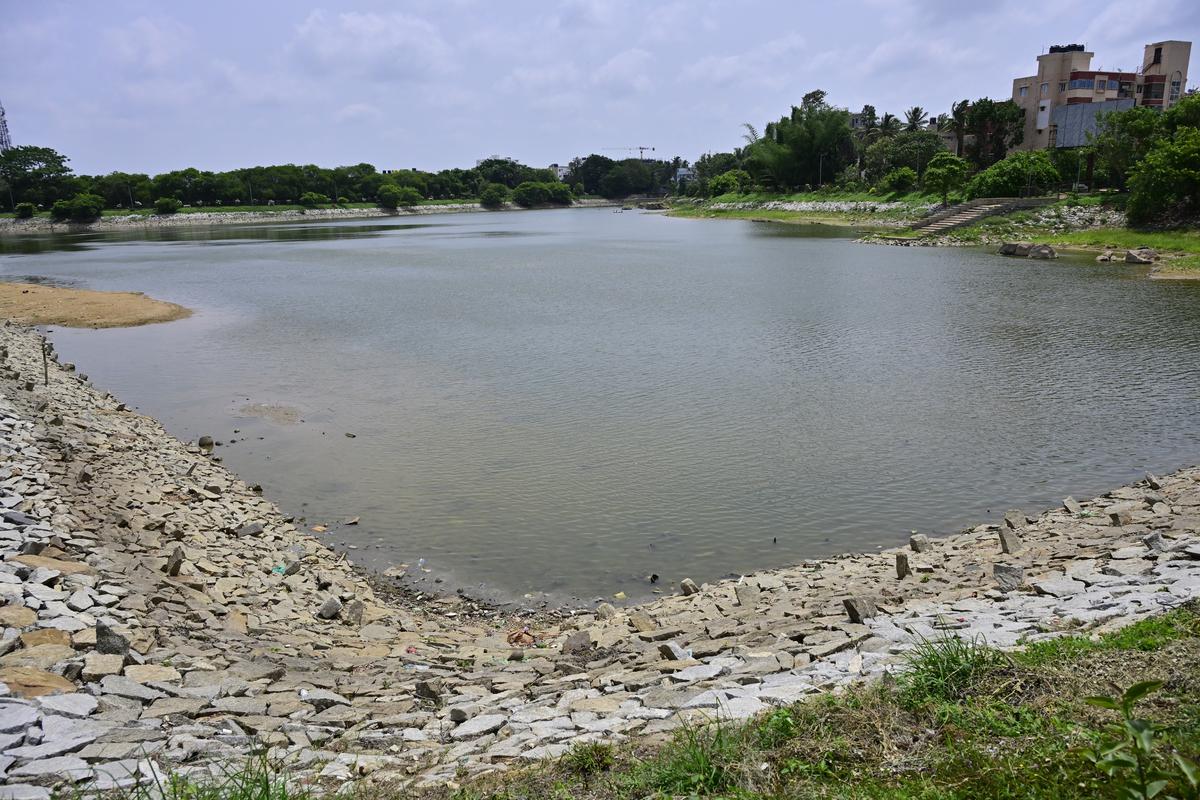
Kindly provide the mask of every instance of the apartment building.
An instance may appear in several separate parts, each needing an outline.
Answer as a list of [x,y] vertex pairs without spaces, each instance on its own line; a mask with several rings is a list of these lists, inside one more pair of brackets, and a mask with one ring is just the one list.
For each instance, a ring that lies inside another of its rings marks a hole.
[[[1092,69],[1093,54],[1080,44],[1055,45],[1037,59],[1037,74],[1013,80],[1012,100],[1025,111],[1024,141],[1019,148],[1029,150],[1057,146],[1078,146],[1086,142],[1075,140],[1093,128],[1097,114],[1135,105],[1165,109],[1178,102],[1186,86],[1190,58],[1191,42],[1171,40],[1146,44],[1141,65],[1135,69]],[[1070,124],[1071,137],[1060,139],[1057,121]],[[1089,109],[1064,109],[1076,105],[1090,105]]]

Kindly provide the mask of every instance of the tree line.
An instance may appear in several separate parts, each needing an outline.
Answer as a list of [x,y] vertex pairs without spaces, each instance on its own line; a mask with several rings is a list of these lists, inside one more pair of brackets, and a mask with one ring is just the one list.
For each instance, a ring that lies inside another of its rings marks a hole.
[[565,182],[553,170],[533,167],[509,159],[489,158],[468,169],[455,168],[432,172],[417,170],[380,170],[368,163],[328,168],[311,165],[258,166],[221,172],[188,168],[157,174],[114,172],[103,175],[74,174],[67,157],[48,147],[20,146],[0,153],[0,207],[11,211],[22,205],[34,209],[60,209],[67,216],[83,218],[93,209],[123,209],[152,208],[168,214],[182,206],[305,205],[376,203],[388,209],[429,200],[482,200],[493,208],[511,200],[521,205],[569,204],[574,198],[590,195],[617,199],[640,193],[662,194],[670,188],[676,168],[687,163],[678,158],[671,161],[614,160],[598,154],[572,160]]

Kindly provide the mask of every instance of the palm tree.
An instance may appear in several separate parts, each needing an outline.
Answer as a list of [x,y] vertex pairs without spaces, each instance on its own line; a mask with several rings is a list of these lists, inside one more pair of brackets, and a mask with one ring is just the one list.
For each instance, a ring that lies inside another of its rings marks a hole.
[[746,142],[748,146],[756,143],[760,137],[758,132],[754,126],[750,123],[743,123],[743,127],[747,132],[743,134],[743,138]]
[[905,112],[905,130],[910,131],[917,131],[923,126],[928,118],[927,112],[921,106],[913,106]]
[[968,124],[967,118],[970,105],[969,101],[965,99],[952,104],[951,113],[947,122],[947,129],[955,134],[956,144],[955,154],[961,157],[963,152],[964,140]]
[[880,120],[879,127],[880,136],[885,137],[890,137],[901,131],[901,124],[898,118],[889,113],[885,113]]

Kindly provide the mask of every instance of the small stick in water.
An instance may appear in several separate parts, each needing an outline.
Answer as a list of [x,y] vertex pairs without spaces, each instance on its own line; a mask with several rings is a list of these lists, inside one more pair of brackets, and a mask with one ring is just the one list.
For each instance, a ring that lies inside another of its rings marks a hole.
[[44,385],[48,387],[48,366],[47,345],[44,339],[42,345],[43,364],[44,372]]

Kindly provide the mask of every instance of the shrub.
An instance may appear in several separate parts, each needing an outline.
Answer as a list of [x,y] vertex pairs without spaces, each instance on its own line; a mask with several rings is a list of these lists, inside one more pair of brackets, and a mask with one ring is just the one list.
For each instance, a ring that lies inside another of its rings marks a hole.
[[377,193],[377,204],[386,209],[395,209],[402,206],[411,206],[420,203],[423,198],[418,190],[410,186],[398,186],[394,184],[384,184]]
[[70,220],[76,222],[89,222],[98,218],[102,213],[104,205],[104,199],[94,194],[81,193],[68,200],[64,199],[56,201],[53,205],[50,212],[53,219],[58,220]]
[[182,206],[181,201],[173,197],[159,197],[154,204],[155,213],[161,215],[168,215],[176,213]]
[[27,219],[33,216],[35,209],[33,203],[27,202],[17,203],[14,210],[16,218],[21,219]]
[[300,195],[299,199],[299,203],[306,208],[313,208],[319,205],[329,204],[330,200],[328,196],[315,192],[309,191]]
[[344,196],[339,196],[337,199],[337,203],[340,205],[346,205],[350,202],[348,198]]
[[532,182],[528,181],[520,184],[513,190],[513,201],[523,207],[528,208],[540,205],[554,204],[559,205],[569,205],[571,201],[570,188],[565,184],[558,182]]
[[507,188],[501,184],[491,183],[484,186],[480,192],[480,202],[483,207],[491,209],[501,208],[507,200],[508,194]]
[[1127,208],[1130,220],[1139,223],[1194,220],[1200,213],[1200,146],[1200,129],[1180,128],[1172,139],[1165,139],[1155,143],[1141,163],[1136,166],[1129,181],[1130,191]]
[[917,185],[918,177],[916,171],[909,167],[899,167],[888,172],[880,181],[879,188],[882,192],[903,194],[909,192]]
[[733,169],[716,176],[709,181],[709,191],[714,196],[731,193],[742,193],[748,190],[752,183],[752,179],[747,171],[739,169]]
[[971,199],[982,197],[1012,197],[1043,194],[1056,185],[1061,179],[1045,150],[1014,153],[977,174],[967,185],[967,196]]

